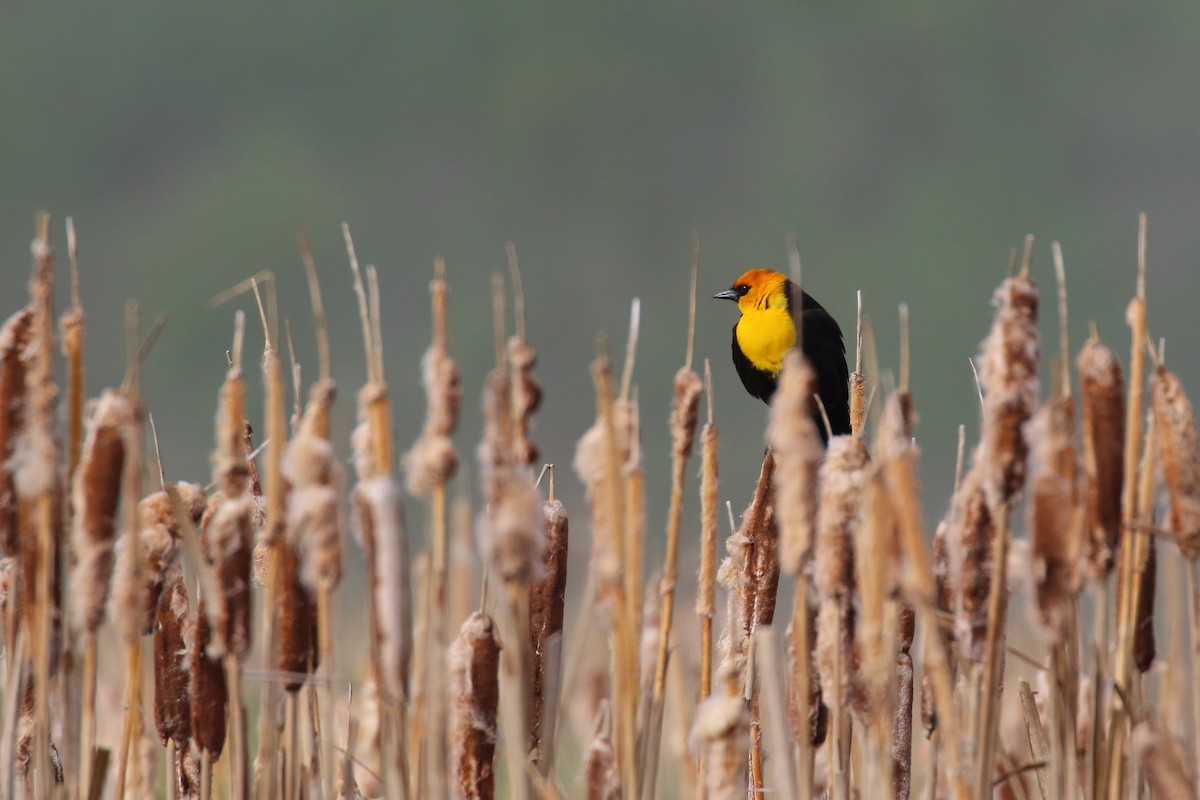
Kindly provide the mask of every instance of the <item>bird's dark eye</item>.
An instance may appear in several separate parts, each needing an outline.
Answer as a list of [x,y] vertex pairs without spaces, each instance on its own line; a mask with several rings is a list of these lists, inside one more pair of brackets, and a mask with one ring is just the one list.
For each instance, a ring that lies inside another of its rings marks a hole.
[[748,292],[750,288],[748,284],[738,284],[733,287],[733,289],[739,297],[745,296]]

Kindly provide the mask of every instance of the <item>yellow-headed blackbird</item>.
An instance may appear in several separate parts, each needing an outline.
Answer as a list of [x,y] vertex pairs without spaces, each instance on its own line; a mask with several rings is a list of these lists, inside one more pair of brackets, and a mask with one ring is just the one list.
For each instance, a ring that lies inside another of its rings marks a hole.
[[[833,435],[850,434],[848,373],[842,334],[837,322],[820,304],[781,273],[766,269],[752,269],[738,278],[729,289],[717,293],[714,298],[734,300],[742,314],[733,329],[732,344],[733,362],[744,386],[750,394],[768,403],[774,392],[785,354],[796,342],[795,319],[802,325],[801,347],[816,374],[818,396],[825,408]],[[822,438],[826,440],[826,431],[818,409],[813,413]],[[799,301],[799,311],[793,311],[797,296]]]

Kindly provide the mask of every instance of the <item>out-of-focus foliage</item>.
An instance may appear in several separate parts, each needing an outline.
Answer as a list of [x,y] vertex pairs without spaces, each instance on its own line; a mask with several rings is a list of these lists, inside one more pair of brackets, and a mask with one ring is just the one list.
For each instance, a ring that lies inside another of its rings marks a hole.
[[[1200,103],[1200,6],[1171,4],[759,3],[380,4],[82,3],[63,6],[18,2],[0,8],[0,250],[7,307],[20,303],[35,209],[65,214],[77,220],[88,323],[90,393],[120,379],[122,303],[137,297],[147,318],[161,312],[172,318],[143,375],[170,476],[202,478],[233,308],[208,309],[207,298],[258,269],[273,269],[307,377],[316,369],[302,274],[292,234],[308,231],[322,271],[343,398],[365,375],[338,222],[350,221],[362,260],[379,265],[385,298],[386,354],[403,446],[415,437],[422,413],[417,362],[428,338],[427,283],[436,253],[448,257],[453,348],[463,366],[470,409],[491,356],[488,273],[504,269],[504,241],[519,245],[528,296],[529,331],[548,391],[537,434],[546,458],[564,465],[592,414],[587,368],[598,330],[622,342],[628,301],[643,300],[643,335],[638,377],[652,493],[665,491],[669,380],[684,355],[690,232],[700,234],[702,297],[726,286],[744,267],[783,265],[785,232],[798,234],[807,286],[852,330],[855,289],[863,289],[885,367],[896,365],[896,305],[906,300],[912,313],[912,386],[923,420],[919,430],[929,511],[937,514],[949,491],[956,425],[977,426],[975,391],[967,360],[987,327],[989,295],[1025,232],[1039,234],[1034,271],[1045,292],[1043,331],[1054,331],[1049,241],[1062,240],[1071,290],[1073,341],[1080,344],[1090,318],[1119,353],[1129,353],[1122,311],[1132,288],[1137,211],[1150,212],[1150,325],[1187,385],[1200,391],[1192,350],[1200,285]],[[724,495],[743,507],[761,454],[765,410],[742,392],[727,358],[732,307],[701,299],[697,353],[714,359]],[[469,416],[460,443],[466,451],[479,429]],[[344,431],[352,404],[340,404]],[[253,328],[248,353],[262,345]]]

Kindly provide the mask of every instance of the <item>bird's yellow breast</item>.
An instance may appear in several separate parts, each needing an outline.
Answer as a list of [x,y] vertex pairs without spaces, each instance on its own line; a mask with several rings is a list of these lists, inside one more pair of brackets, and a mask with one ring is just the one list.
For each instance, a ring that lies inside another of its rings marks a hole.
[[736,336],[739,347],[754,367],[775,376],[781,369],[784,356],[796,341],[795,327],[790,313],[786,307],[768,307],[762,309],[754,308],[744,311],[736,327]]

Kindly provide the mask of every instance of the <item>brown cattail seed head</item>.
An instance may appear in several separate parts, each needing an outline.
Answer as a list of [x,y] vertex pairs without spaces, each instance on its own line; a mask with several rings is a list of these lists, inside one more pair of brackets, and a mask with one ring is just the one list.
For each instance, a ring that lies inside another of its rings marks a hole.
[[17,505],[12,470],[9,463],[24,416],[26,377],[25,351],[29,344],[33,315],[31,309],[25,308],[12,315],[0,329],[0,556],[16,555],[18,548],[18,532]]
[[1120,536],[1122,487],[1124,476],[1125,413],[1124,392],[1124,379],[1119,361],[1111,349],[1096,340],[1089,340],[1080,351],[1077,362],[1080,378],[1083,426],[1083,465],[1087,483],[1086,494],[1086,530],[1088,538],[1088,558],[1091,576],[1098,579],[1107,575],[1112,568]]
[[957,579],[956,637],[967,657],[977,664],[983,659],[987,624],[987,608],[993,571],[992,558],[992,538],[997,535],[996,526],[983,486],[983,479],[978,469],[973,468],[966,476],[953,502],[950,533],[951,568]]
[[696,612],[699,616],[711,618],[715,612],[716,561],[719,497],[719,478],[718,469],[719,439],[716,424],[706,423],[701,430],[701,505],[702,553],[696,607]]
[[531,651],[533,659],[532,672],[530,728],[532,746],[537,746],[540,733],[546,684],[546,650],[551,637],[562,635],[566,586],[569,526],[565,509],[559,500],[543,503],[543,513],[546,536],[546,548],[544,558],[544,577],[531,586],[529,599]]
[[1178,378],[1163,367],[1158,367],[1151,385],[1153,408],[1157,430],[1156,438],[1163,479],[1168,489],[1171,502],[1169,525],[1184,556],[1194,562],[1200,555],[1200,448],[1193,409]]
[[507,344],[508,360],[512,378],[511,389],[511,409],[513,424],[511,448],[514,462],[531,466],[538,459],[538,449],[530,438],[532,415],[539,408],[542,398],[542,388],[532,376],[532,371],[536,363],[536,354],[533,347],[523,340],[513,336]]
[[869,457],[866,445],[860,437],[836,436],[830,440],[826,459],[819,470],[820,502],[817,518],[817,533],[813,577],[817,590],[823,598],[851,598],[854,592],[853,534],[862,523],[864,493],[868,478],[867,469]]
[[298,550],[300,575],[306,587],[314,592],[323,587],[329,591],[339,583],[342,572],[342,557],[341,522],[338,499],[344,476],[329,440],[303,429],[289,443],[283,457],[282,468],[284,477],[291,487],[288,497],[287,528]]
[[454,698],[451,714],[451,740],[453,744],[453,758],[460,791],[467,800],[491,799],[494,794],[493,756],[498,735],[497,718],[499,691],[498,676],[500,645],[494,623],[487,615],[475,611],[463,624],[460,634],[449,649],[449,696]]
[[109,389],[102,394],[91,419],[80,465],[75,476],[72,497],[74,508],[72,543],[77,561],[72,582],[72,620],[77,630],[93,632],[102,621],[113,568],[113,542],[116,513],[120,492],[125,450],[124,430],[133,422],[133,407],[124,393]]
[[1081,510],[1078,495],[1078,471],[1075,447],[1074,402],[1069,396],[1051,402],[1041,408],[1026,426],[1025,436],[1033,445],[1030,461],[1030,500],[1028,506],[1033,564],[1032,574],[1035,598],[1035,622],[1051,639],[1058,640],[1069,635],[1075,616],[1073,599],[1082,587],[1085,550]]
[[727,687],[727,693],[714,695],[704,700],[697,709],[690,736],[692,747],[703,755],[706,765],[706,782],[707,796],[713,800],[743,800],[746,796],[748,780],[748,765],[750,738],[750,715],[745,703],[737,692]]
[[984,394],[982,440],[976,457],[983,467],[983,486],[993,507],[1014,497],[1023,488],[1028,447],[1022,428],[1037,407],[1039,390],[1037,368],[1040,351],[1037,327],[1038,296],[1036,286],[1027,276],[1021,275],[1004,281],[997,290],[993,302],[998,310],[991,330],[981,346],[979,372]]
[[[146,602],[146,633],[152,630],[165,577],[177,562],[179,551],[178,537],[179,527],[171,499],[164,489],[144,497],[139,504],[139,514],[140,524],[139,539],[142,550],[143,578],[145,584],[144,595]],[[195,525],[199,523],[205,508],[206,498],[202,487],[195,483],[179,482],[176,486],[184,505]]]
[[677,371],[674,380],[674,395],[672,405],[670,424],[673,456],[684,462],[690,457],[694,441],[697,422],[699,401],[703,391],[703,383],[700,376],[694,371],[685,367]]
[[166,574],[156,606],[153,642],[154,656],[154,719],[162,745],[173,739],[179,749],[185,749],[191,738],[190,679],[187,658],[194,646],[195,618],[190,614],[187,593],[180,568],[174,565]]
[[429,495],[438,485],[443,485],[455,474],[458,464],[458,457],[450,438],[456,429],[461,403],[461,387],[458,367],[444,351],[432,346],[425,354],[422,361],[422,371],[427,399],[426,420],[420,437],[403,459],[409,493],[419,496]]
[[797,574],[810,556],[817,512],[817,469],[824,452],[821,438],[812,417],[815,376],[810,365],[796,349],[787,354],[771,404],[767,439],[778,465],[775,476],[777,501],[776,508],[781,532],[780,551],[780,565],[790,574]]
[[214,759],[221,754],[225,740],[227,691],[225,670],[221,660],[210,655],[213,633],[204,607],[207,600],[202,594],[196,620],[195,635],[190,652],[191,681],[190,686],[191,729],[193,738],[200,750],[210,753]]

